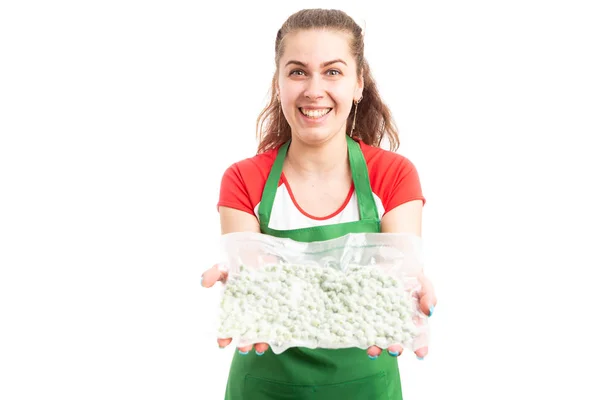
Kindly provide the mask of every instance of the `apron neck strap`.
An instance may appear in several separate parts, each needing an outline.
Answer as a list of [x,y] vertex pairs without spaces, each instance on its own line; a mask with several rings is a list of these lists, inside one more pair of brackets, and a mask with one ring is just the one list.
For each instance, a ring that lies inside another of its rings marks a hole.
[[[350,166],[359,209],[360,220],[379,220],[377,208],[373,197],[369,179],[367,165],[359,144],[347,135],[346,136]],[[291,141],[286,141],[280,148],[265,185],[258,211],[259,219],[261,226],[268,227],[270,220],[272,208],[283,168],[284,161]]]
[[350,137],[346,135],[348,146],[349,160],[356,194],[358,203],[360,219],[363,220],[379,220],[379,215],[372,191],[368,171],[367,165],[359,144]]

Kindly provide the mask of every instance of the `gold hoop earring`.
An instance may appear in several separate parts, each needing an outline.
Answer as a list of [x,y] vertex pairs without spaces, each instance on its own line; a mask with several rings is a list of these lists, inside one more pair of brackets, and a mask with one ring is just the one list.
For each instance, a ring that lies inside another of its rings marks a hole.
[[355,110],[354,114],[352,127],[349,136],[352,137],[353,135],[354,129],[355,131],[356,121],[357,111],[358,105],[362,99],[362,95],[359,99],[354,101],[355,106]]
[[281,104],[278,97],[278,102],[279,106],[277,112],[277,137],[280,137],[281,135],[281,131],[280,114],[282,113],[282,109]]

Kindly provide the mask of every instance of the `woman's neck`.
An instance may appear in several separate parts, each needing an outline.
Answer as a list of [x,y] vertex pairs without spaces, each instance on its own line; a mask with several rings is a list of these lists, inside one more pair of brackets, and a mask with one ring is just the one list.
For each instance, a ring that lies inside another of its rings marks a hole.
[[348,154],[348,150],[345,135],[337,135],[326,142],[315,146],[307,145],[298,140],[292,140],[287,154],[286,161],[288,165],[296,174],[307,177],[324,177],[333,175],[344,174],[349,169]]

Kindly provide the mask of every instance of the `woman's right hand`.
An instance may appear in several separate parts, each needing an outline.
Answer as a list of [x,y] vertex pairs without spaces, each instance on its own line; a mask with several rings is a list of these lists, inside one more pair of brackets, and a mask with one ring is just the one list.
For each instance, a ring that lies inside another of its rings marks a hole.
[[[206,288],[212,287],[215,283],[219,281],[225,284],[228,277],[228,272],[219,270],[218,264],[216,264],[202,274],[201,285]],[[263,355],[268,348],[268,344],[264,343],[258,343],[253,346],[251,345],[238,348],[239,352],[243,355],[247,354],[254,347],[257,355]],[[230,344],[232,340],[230,337],[225,339],[217,339],[219,347],[224,348]]]

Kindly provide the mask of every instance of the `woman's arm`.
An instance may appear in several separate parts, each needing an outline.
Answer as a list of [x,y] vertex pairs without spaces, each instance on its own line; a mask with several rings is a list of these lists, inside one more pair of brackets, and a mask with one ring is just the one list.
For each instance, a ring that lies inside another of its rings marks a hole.
[[400,205],[386,213],[384,215],[381,221],[381,226],[382,232],[397,233],[412,233],[421,237],[422,214],[423,206],[422,200],[413,200]]
[[[256,217],[246,212],[227,207],[219,207],[221,229],[221,233],[224,234],[236,232],[243,232],[247,231],[252,232],[260,232],[260,229],[258,221]],[[202,274],[202,286],[207,287],[211,287],[218,281],[225,282],[227,278],[227,273],[219,270],[218,265],[216,264],[211,268]]]
[[[381,223],[382,232],[387,233],[411,233],[421,237],[423,200],[413,200],[402,204],[384,214]],[[421,290],[419,300],[420,307],[422,312],[430,316],[437,302],[434,291],[433,286],[429,280],[421,273],[419,277],[421,284]],[[372,347],[367,350],[370,356],[378,356],[382,351],[377,347]],[[388,351],[394,354],[402,352],[402,347],[397,345],[388,347]],[[425,347],[424,348],[416,349],[415,353],[421,358],[427,354],[429,348]]]
[[256,217],[246,212],[227,207],[219,207],[221,229],[221,233],[224,234],[236,232],[253,232],[260,233],[260,228],[259,223]]
[[[253,232],[260,233],[260,227],[256,217],[246,212],[227,207],[219,207],[220,220],[221,226],[221,233],[226,234],[236,232]],[[225,282],[227,279],[227,273],[219,270],[217,265],[215,265],[203,274],[202,286],[207,287],[212,287],[218,281]],[[263,354],[268,348],[267,343],[258,343],[253,346],[251,345],[239,348],[240,354],[246,354],[254,347],[257,354]],[[223,348],[230,344],[233,339],[230,338],[226,339],[217,339],[218,345]]]

